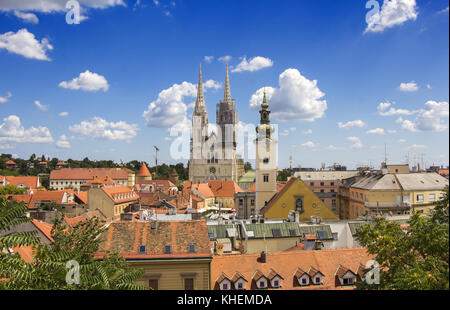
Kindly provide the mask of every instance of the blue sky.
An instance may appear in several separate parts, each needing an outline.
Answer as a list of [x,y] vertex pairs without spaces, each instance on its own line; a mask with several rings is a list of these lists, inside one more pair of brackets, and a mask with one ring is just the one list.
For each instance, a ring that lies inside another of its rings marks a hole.
[[423,156],[424,163],[448,165],[449,39],[448,1],[397,0],[387,4],[380,0],[379,22],[368,26],[366,1],[217,1],[111,0],[81,1],[83,19],[80,24],[66,24],[65,0],[43,0],[48,6],[35,7],[30,1],[0,0],[0,152],[11,153],[27,158],[32,153],[67,158],[111,159],[116,161],[145,160],[154,163],[153,144],[160,147],[159,162],[176,163],[169,153],[168,126],[188,121],[192,115],[193,90],[198,80],[198,66],[201,61],[204,81],[212,80],[205,94],[210,123],[215,121],[215,106],[223,96],[225,63],[221,57],[229,55],[231,93],[236,102],[240,121],[250,125],[259,122],[259,113],[249,105],[259,102],[262,87],[267,86],[273,118],[279,129],[279,168],[288,167],[290,155],[294,166],[319,167],[321,163],[340,163],[352,168],[365,163],[378,167],[383,158],[386,143],[389,163],[405,162],[407,155],[411,164]]

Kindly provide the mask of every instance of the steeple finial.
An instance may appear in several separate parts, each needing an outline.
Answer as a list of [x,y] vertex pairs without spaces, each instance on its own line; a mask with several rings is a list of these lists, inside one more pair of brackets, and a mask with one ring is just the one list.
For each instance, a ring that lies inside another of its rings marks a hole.
[[224,102],[228,102],[231,101],[231,97],[230,84],[229,80],[228,65],[228,61],[226,64],[226,75],[224,91]]
[[197,92],[197,97],[195,107],[195,111],[198,111],[199,108],[205,107],[204,96],[202,80],[201,62],[200,61],[199,74],[199,78]]

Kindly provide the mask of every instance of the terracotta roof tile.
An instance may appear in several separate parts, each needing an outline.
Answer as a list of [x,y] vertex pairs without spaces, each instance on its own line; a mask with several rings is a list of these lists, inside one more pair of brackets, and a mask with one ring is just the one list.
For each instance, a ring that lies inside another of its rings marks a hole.
[[92,180],[95,176],[99,177],[103,177],[108,176],[115,180],[128,180],[128,174],[135,173],[131,170],[126,168],[64,168],[56,170],[52,170],[50,174],[50,180]]
[[[246,254],[234,255],[214,256],[211,265],[211,287],[215,286],[215,280],[222,271],[228,275],[238,272],[244,277],[251,280],[256,273],[264,275],[269,273],[271,269],[275,270],[278,274],[284,278],[281,289],[352,289],[352,286],[344,288],[338,285],[335,280],[335,273],[339,265],[347,266],[353,270],[356,271],[360,263],[365,264],[368,260],[373,259],[364,248],[350,248],[346,249],[337,249],[317,251],[300,251],[274,252],[266,254],[266,264],[258,261],[260,254]],[[303,287],[295,285],[294,276],[306,270],[312,273],[315,270],[320,271],[323,275],[323,285],[312,285]]]
[[143,177],[150,177],[152,176],[149,170],[144,162],[143,162],[137,174],[136,175],[136,176]]
[[36,189],[38,186],[38,176],[5,176],[4,179],[5,181],[5,185],[9,184],[17,187],[18,186],[22,184],[26,187],[30,188],[31,189]]
[[[211,257],[211,250],[210,243],[205,221],[197,220],[192,220],[188,221],[163,221],[141,222],[129,222],[123,221],[110,223],[108,231],[104,233],[102,237],[107,240],[100,246],[100,250],[118,251],[124,257],[128,259],[148,259],[198,257]],[[146,245],[146,252],[141,254],[137,251],[140,245]],[[165,245],[171,245],[172,249],[171,253],[164,253]],[[189,244],[195,245],[195,253],[189,252]],[[96,257],[101,257],[102,253],[98,253]],[[219,274],[214,277],[217,278]]]

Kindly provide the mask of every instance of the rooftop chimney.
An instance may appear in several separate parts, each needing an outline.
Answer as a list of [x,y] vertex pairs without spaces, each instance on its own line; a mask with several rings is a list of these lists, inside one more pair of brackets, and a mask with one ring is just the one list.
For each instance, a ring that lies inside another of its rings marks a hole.
[[260,257],[259,262],[264,263],[266,263],[266,255],[265,251],[262,251]]

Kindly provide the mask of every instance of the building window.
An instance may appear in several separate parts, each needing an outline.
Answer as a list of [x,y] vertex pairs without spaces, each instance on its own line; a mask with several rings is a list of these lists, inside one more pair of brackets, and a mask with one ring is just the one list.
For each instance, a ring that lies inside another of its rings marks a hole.
[[276,280],[273,282],[273,286],[276,288],[280,287],[279,282],[280,281]]
[[259,288],[265,288],[266,286],[266,285],[265,281],[260,281],[259,284]]
[[436,195],[434,194],[430,194],[429,197],[429,201],[435,201],[436,199]]
[[243,199],[239,199],[239,206],[243,206]]
[[307,284],[307,279],[305,278],[302,279],[302,284],[305,285]]
[[332,182],[331,181],[330,186],[334,186],[334,182]]
[[321,189],[320,192],[323,193],[325,192],[324,189]]
[[158,286],[159,282],[157,279],[150,279],[149,282],[149,287],[154,290],[158,290]]
[[360,193],[360,199],[363,200],[363,195],[364,194]]
[[223,283],[222,285],[222,289],[224,290],[228,290],[228,284],[227,283]]
[[324,182],[320,182],[320,186],[324,186]]
[[185,290],[194,290],[194,279],[192,278],[185,278],[184,281],[184,286]]
[[333,189],[331,189],[330,192],[333,193],[336,191]]
[[237,286],[239,290],[242,290],[243,288],[243,283],[242,282],[238,282],[238,285]]
[[264,158],[263,161],[264,164],[268,164],[269,162],[269,158]]
[[314,182],[312,182],[311,181],[310,186],[314,186]]
[[303,198],[301,197],[299,198],[297,198],[295,204],[295,210],[301,213],[304,211],[303,204]]
[[336,200],[334,199],[332,199],[332,206],[335,207],[336,205]]
[[344,278],[343,281],[343,285],[352,285],[354,282],[354,278]]
[[264,174],[263,177],[263,182],[267,183],[268,181],[269,183],[269,174]]
[[250,202],[251,206],[254,206],[255,204],[255,200],[253,199],[252,198]]
[[424,195],[422,194],[418,194],[416,198],[417,198],[417,202],[423,202],[424,200]]

